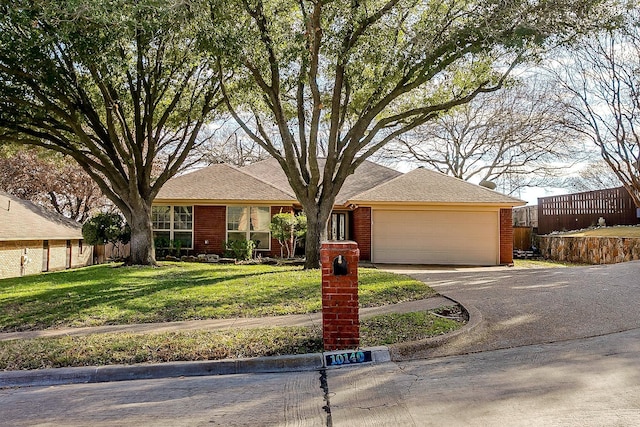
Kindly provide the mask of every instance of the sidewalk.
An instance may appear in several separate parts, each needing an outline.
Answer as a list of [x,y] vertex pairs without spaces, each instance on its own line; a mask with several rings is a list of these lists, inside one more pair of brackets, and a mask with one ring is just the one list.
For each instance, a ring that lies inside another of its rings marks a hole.
[[[153,364],[119,365],[47,369],[27,371],[14,371],[0,372],[0,388],[7,387],[50,386],[54,385],[168,378],[249,373],[263,373],[319,370],[325,368],[324,353],[210,361],[176,362]],[[98,327],[54,329],[49,330],[6,333],[0,334],[0,341],[46,337],[71,336],[118,332],[147,333],[183,330],[205,329],[251,328],[273,326],[309,326],[321,328],[321,312],[308,315],[296,315],[250,318],[220,319],[163,323],[103,326]],[[424,311],[457,304],[458,303],[442,295],[431,298],[378,307],[360,309],[360,318],[366,318],[382,314]],[[388,347],[375,347],[362,350],[371,351],[373,363],[389,362],[391,358]],[[455,335],[461,331],[468,329],[468,325],[449,335]],[[439,342],[443,337],[434,337],[435,342]]]

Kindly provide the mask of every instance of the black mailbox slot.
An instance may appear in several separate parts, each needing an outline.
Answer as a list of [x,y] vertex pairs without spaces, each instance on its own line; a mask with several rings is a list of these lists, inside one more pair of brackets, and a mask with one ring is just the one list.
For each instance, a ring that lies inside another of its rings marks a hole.
[[334,259],[333,264],[333,274],[337,276],[342,275],[347,275],[348,273],[348,269],[347,262],[344,256],[340,255]]

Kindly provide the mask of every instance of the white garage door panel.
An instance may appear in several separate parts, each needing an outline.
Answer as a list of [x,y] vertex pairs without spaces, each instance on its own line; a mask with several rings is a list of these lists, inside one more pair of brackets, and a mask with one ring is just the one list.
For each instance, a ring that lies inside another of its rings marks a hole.
[[449,264],[492,265],[497,264],[499,247],[498,236],[498,215],[494,212],[417,211],[373,211],[373,262],[388,263]]

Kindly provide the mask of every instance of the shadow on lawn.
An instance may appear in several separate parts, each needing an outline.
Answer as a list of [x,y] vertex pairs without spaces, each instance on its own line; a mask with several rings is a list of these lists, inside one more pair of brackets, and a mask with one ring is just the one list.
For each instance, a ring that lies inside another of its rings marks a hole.
[[300,310],[298,301],[316,298],[319,306],[320,289],[318,280],[301,280],[296,283],[267,279],[270,275],[289,274],[292,269],[275,271],[271,268],[251,268],[223,267],[170,265],[159,268],[96,266],[70,271],[60,272],[0,281],[0,331],[18,331],[67,326],[93,326],[109,324],[144,323],[206,318],[247,316],[247,312],[255,308],[262,314],[284,314],[289,310]]

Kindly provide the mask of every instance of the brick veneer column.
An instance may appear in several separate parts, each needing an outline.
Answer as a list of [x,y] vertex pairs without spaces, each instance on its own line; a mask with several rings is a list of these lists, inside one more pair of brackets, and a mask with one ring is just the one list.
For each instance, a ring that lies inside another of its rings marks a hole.
[[369,261],[371,258],[371,207],[357,207],[352,213],[352,239],[357,242],[360,253],[360,259]]
[[513,263],[513,232],[512,209],[500,209],[500,264],[509,264]]
[[[324,348],[326,351],[337,350],[354,349],[359,346],[359,319],[358,296],[358,271],[359,251],[357,243],[350,241],[343,241],[339,242],[326,242],[321,244],[322,288],[322,315]],[[345,258],[347,265],[347,275],[334,275],[334,261],[339,255]]]

